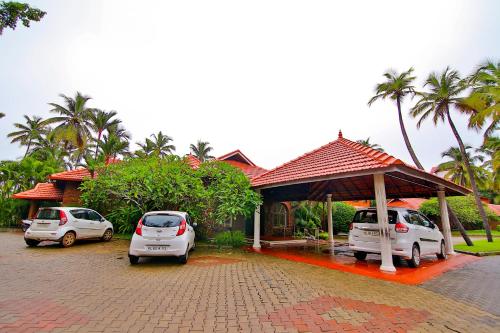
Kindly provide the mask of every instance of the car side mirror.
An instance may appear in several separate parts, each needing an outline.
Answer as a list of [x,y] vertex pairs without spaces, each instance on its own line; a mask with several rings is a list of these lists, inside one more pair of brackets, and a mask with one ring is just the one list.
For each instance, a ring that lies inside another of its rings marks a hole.
[[195,222],[193,222],[192,225],[193,227],[197,227],[198,224]]
[[106,221],[104,217],[101,217],[100,220],[100,222],[102,222]]
[[437,226],[433,223],[431,223],[430,226],[432,229],[435,229],[436,227]]

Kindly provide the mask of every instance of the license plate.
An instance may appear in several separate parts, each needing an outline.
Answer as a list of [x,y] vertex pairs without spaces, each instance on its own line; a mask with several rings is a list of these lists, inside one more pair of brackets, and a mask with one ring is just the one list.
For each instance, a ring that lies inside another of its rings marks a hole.
[[379,231],[364,231],[364,235],[371,236],[379,236]]
[[148,246],[145,248],[149,251],[163,251],[167,250],[168,247],[166,246]]

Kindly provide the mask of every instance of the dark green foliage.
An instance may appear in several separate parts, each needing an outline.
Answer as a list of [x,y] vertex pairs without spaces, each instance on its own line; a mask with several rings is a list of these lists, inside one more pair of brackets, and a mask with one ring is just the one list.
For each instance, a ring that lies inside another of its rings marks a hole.
[[[473,196],[470,195],[465,197],[448,197],[447,202],[456,214],[458,218],[466,229],[472,230],[477,229],[481,229],[482,225],[482,220],[474,200]],[[439,221],[440,217],[440,212],[437,198],[432,198],[423,203],[420,208],[421,212],[435,221]],[[497,221],[498,217],[485,206],[484,206],[489,220],[493,221]]]
[[239,231],[224,231],[226,232],[222,232],[215,235],[215,242],[219,248],[223,246],[230,246],[236,248],[243,246],[245,243],[245,236],[243,232]]
[[176,210],[189,212],[194,222],[198,222],[197,233],[200,237],[208,235],[212,232],[216,224],[221,224],[242,215],[249,216],[260,201],[260,196],[250,189],[249,179],[239,170],[223,162],[208,162],[201,165],[199,169],[194,170],[182,159],[176,156],[170,155],[162,158],[154,157],[143,159],[129,159],[120,163],[103,166],[97,170],[99,176],[93,179],[86,179],[81,186],[82,194],[81,198],[84,205],[105,214],[113,222],[118,223],[119,232],[131,232],[142,214],[148,211],[157,210]]
[[496,230],[500,232],[500,225],[497,225],[496,228]]
[[0,2],[0,35],[2,34],[4,28],[8,28],[15,29],[19,20],[21,20],[22,24],[26,27],[30,27],[30,21],[39,21],[45,16],[46,12],[39,10],[40,9],[30,7],[27,3],[13,2]]
[[315,228],[321,228],[321,223],[322,211],[323,207],[319,204],[315,202],[304,201],[294,205],[294,212],[296,231],[303,232],[306,228],[311,234]]
[[333,225],[334,233],[343,232],[349,232],[349,224],[351,223],[356,212],[356,209],[352,206],[342,202],[333,202],[332,207]]

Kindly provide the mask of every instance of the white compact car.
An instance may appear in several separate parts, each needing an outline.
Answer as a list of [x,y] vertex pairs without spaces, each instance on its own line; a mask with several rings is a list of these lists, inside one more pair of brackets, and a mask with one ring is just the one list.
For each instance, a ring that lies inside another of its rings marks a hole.
[[[443,236],[438,227],[422,214],[416,211],[403,208],[390,208],[388,211],[390,235],[393,256],[403,257],[411,268],[420,266],[420,257],[427,255],[436,255],[441,259],[446,259],[445,245]],[[381,253],[380,246],[380,235],[378,226],[377,213],[375,208],[358,210],[350,226],[349,239],[349,248],[354,251],[355,258],[363,261],[366,257],[367,253]]]
[[195,247],[195,233],[193,228],[197,223],[192,224],[189,216],[186,212],[170,211],[156,211],[146,213],[139,221],[135,232],[130,243],[129,254],[130,264],[137,264],[140,257],[167,256],[177,256],[182,264],[188,261],[189,251]]
[[113,235],[113,225],[98,213],[91,209],[75,207],[49,207],[45,208],[40,208],[30,227],[26,230],[24,238],[28,246],[36,246],[42,241],[51,241],[60,242],[63,247],[67,247],[72,246],[77,239],[101,239],[104,241],[110,241]]

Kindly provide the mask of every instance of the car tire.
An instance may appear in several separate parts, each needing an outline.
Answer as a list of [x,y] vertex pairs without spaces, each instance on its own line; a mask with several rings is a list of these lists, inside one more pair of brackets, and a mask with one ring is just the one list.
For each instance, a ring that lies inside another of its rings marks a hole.
[[193,243],[193,245],[190,250],[190,251],[194,251],[196,247],[196,243]]
[[412,255],[411,259],[407,260],[409,267],[416,268],[420,265],[420,250],[418,245],[416,244],[414,244],[412,248]]
[[76,235],[74,232],[70,231],[69,230],[63,237],[61,241],[61,245],[66,248],[69,247],[73,246],[76,240]]
[[104,232],[104,233],[102,237],[101,238],[102,241],[106,241],[106,242],[111,240],[113,236],[113,230],[109,228]]
[[436,254],[438,259],[443,259],[443,260],[447,259],[447,257],[445,245],[444,241],[441,241],[440,250],[440,252]]
[[129,255],[129,260],[131,265],[137,265],[139,262],[139,257],[137,256]]
[[188,260],[189,254],[189,245],[186,249],[186,250],[185,254],[179,257],[179,262],[182,264],[186,264]]
[[40,241],[32,239],[26,239],[25,237],[25,241],[29,248],[30,247],[36,247],[40,242]]
[[362,261],[366,259],[367,255],[367,253],[365,252],[360,251],[356,251],[355,253],[354,251],[354,257],[358,260]]

